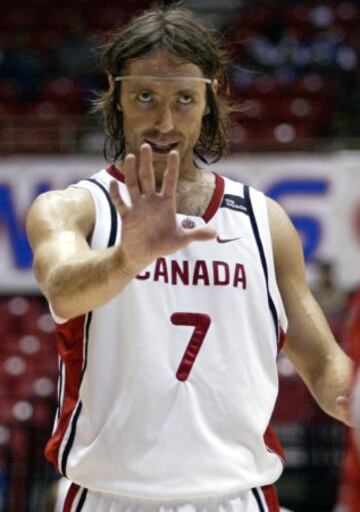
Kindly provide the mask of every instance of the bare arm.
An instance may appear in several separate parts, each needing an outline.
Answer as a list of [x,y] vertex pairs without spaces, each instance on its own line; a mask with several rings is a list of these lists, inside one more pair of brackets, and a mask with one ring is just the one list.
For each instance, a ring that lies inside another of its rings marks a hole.
[[34,254],[34,273],[43,292],[51,304],[54,311],[59,317],[66,319],[80,315],[100,305],[109,300],[126,285],[133,276],[129,274],[120,250],[114,247],[100,251],[90,250],[87,240],[92,231],[95,218],[93,201],[89,192],[75,188],[62,191],[50,192],[38,197],[29,211],[27,222],[28,235]]
[[128,155],[124,161],[125,182],[131,198],[131,206],[126,205],[119,192],[118,185],[114,180],[110,185],[110,194],[113,202],[121,218],[121,244],[102,250],[92,250],[87,243],[95,222],[95,212],[91,195],[85,190],[70,189],[60,192],[52,192],[39,197],[34,203],[29,212],[27,226],[29,239],[34,253],[34,271],[41,288],[51,304],[55,314],[64,319],[69,319],[101,306],[123,290],[126,285],[144,268],[160,256],[171,254],[184,247],[193,241],[204,241],[212,239],[216,233],[208,228],[201,228],[185,232],[176,224],[175,195],[179,166],[179,156],[177,152],[170,153],[161,191],[156,191],[151,149],[149,145],[144,144],[141,149],[138,170],[134,155]]
[[274,254],[277,279],[280,291],[288,318],[289,324],[287,336],[283,351],[288,358],[292,362],[321,408],[330,415],[347,424],[351,423],[350,419],[348,398],[350,393],[352,373],[352,363],[339,346],[333,336],[322,311],[312,295],[306,282],[302,247],[298,234],[288,217],[280,206],[268,198],[268,207]]
[[360,453],[360,367],[355,375],[352,396],[352,402],[351,406],[352,412],[352,416],[354,423],[355,428],[354,433],[358,448]]

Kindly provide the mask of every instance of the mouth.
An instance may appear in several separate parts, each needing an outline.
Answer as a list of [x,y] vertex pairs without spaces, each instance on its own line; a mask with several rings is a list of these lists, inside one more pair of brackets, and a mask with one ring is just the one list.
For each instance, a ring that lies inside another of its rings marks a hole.
[[151,146],[152,150],[153,153],[161,155],[168,155],[169,152],[176,149],[179,145],[179,143],[178,142],[166,144],[158,143],[153,142],[149,140],[145,140],[146,144],[147,143]]

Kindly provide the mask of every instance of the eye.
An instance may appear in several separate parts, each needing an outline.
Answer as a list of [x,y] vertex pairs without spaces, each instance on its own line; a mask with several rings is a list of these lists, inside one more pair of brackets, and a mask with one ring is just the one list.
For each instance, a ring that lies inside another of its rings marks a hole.
[[183,105],[187,105],[193,102],[193,97],[191,95],[185,94],[183,94],[179,96],[178,101]]
[[152,94],[146,91],[142,92],[137,95],[137,98],[140,102],[145,103],[150,103],[152,100],[153,99]]

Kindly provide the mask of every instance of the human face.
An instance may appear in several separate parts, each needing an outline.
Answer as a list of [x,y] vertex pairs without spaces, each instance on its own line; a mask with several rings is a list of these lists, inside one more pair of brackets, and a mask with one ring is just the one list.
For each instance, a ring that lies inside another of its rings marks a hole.
[[[186,175],[194,170],[193,157],[193,149],[199,139],[203,117],[206,111],[206,85],[202,82],[197,82],[190,79],[165,81],[139,78],[123,81],[121,85],[120,107],[123,114],[123,127],[126,144],[126,153],[133,153],[138,156],[141,145],[146,142],[151,145],[153,156],[153,162],[156,178],[160,177],[165,169],[168,156],[171,150],[178,151],[180,158],[180,174]],[[123,74],[131,76],[144,76],[167,77],[171,76],[204,78],[202,71],[197,65],[183,61],[161,50],[157,50],[146,57],[130,60]]]

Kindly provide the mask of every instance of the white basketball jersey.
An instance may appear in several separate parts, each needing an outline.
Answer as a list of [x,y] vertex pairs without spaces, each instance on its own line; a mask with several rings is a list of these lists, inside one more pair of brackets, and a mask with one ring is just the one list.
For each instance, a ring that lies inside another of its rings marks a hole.
[[[218,232],[218,238],[211,241],[191,243],[188,247],[169,256],[160,258],[145,269],[117,296],[103,306],[82,316],[57,324],[57,340],[61,363],[61,376],[59,384],[59,405],[53,434],[45,453],[71,481],[95,491],[155,499],[199,498],[224,495],[273,483],[282,473],[282,460],[268,443],[266,434],[278,391],[276,360],[282,336],[288,324],[276,282],[266,203],[263,193],[216,175],[216,190],[204,217],[177,214],[178,223],[188,230],[208,224]],[[121,220],[111,203],[108,192],[110,180],[115,176],[119,181],[122,196],[130,202],[122,174],[113,166],[77,184],[91,192],[96,208],[96,221],[91,243],[93,249],[103,249],[121,242]]]

